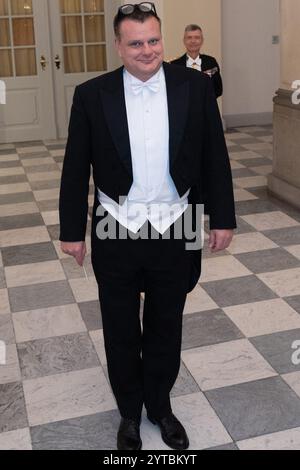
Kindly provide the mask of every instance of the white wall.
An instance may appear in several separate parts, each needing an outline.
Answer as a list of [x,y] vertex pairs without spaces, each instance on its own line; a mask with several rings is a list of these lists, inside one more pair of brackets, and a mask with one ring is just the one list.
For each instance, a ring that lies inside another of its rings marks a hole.
[[223,107],[223,114],[228,125],[241,125],[271,123],[273,107],[272,99],[280,84],[280,45],[272,45],[272,35],[280,35],[280,23],[279,0],[222,0],[222,65],[224,84]]
[[181,55],[186,51],[183,42],[184,30],[187,25],[193,23],[199,24],[203,29],[205,40],[203,48],[203,52],[214,56],[220,61],[221,57],[221,0],[162,0],[163,6],[163,28],[166,59],[172,59]]
[[291,90],[291,85],[294,80],[300,80],[300,71],[299,48],[300,20],[299,22],[300,12],[300,0],[281,0],[281,26],[283,33],[281,45],[281,88]]
[[[193,23],[199,24],[202,28],[204,33],[204,44],[201,52],[213,55],[221,65],[221,0],[154,0],[163,21],[163,32],[165,51],[165,60],[171,60],[182,55],[185,51],[185,47],[183,43],[184,30],[187,25]],[[222,112],[222,99],[219,97],[219,102],[220,112]]]

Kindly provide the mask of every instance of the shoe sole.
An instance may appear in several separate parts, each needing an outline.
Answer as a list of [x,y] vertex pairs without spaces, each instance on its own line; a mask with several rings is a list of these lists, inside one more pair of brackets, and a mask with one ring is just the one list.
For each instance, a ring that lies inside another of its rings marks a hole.
[[[189,448],[189,440],[187,446],[179,446],[175,447],[168,442],[163,436],[164,435],[161,435],[162,439],[167,446],[174,450],[185,450]],[[154,425],[158,425],[158,423],[153,419],[148,416],[148,420]]]
[[[137,449],[130,449],[130,451],[138,451],[142,450],[142,441]],[[124,450],[126,449],[121,449],[118,447],[117,446],[117,450]],[[128,450],[127,448],[126,450]]]

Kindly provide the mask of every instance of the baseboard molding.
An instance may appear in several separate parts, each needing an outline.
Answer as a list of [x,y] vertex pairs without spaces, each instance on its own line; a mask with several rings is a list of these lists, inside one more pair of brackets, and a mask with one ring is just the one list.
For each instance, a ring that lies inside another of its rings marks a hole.
[[256,125],[258,126],[263,125],[267,125],[272,124],[273,120],[273,112],[267,113],[255,113],[247,114],[227,115],[223,115],[223,118],[226,124],[226,128],[239,127]]
[[273,174],[268,175],[268,189],[271,194],[286,202],[287,202],[297,209],[300,209],[300,188],[296,187],[285,181]]

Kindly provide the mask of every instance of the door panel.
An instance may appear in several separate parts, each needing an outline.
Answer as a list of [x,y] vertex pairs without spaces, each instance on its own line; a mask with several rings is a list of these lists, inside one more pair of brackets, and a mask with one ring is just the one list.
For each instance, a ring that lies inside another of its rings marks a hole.
[[43,70],[40,64],[40,57],[44,56],[46,62],[50,55],[49,29],[47,22],[47,0],[0,0],[0,79],[4,81],[6,86],[6,104],[0,106],[0,142],[7,142],[55,138],[56,134],[53,99],[53,88],[50,68]]
[[60,138],[66,137],[69,115],[75,86],[81,83],[104,73],[118,66],[119,61],[113,46],[114,41],[112,24],[114,15],[119,4],[119,0],[51,0],[50,5],[50,18],[53,58],[60,61],[56,66],[54,72],[55,105],[58,134]]
[[117,67],[120,63],[114,48],[114,41],[112,24],[115,12],[120,4],[120,0],[0,0],[0,80],[4,81],[6,92],[6,104],[0,104],[0,143],[62,138],[66,137],[70,110],[75,86],[83,82]]

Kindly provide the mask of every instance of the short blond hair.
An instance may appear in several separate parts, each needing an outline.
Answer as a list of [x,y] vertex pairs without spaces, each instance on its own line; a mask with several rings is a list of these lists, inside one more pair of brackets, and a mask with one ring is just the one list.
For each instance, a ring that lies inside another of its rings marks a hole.
[[199,25],[195,24],[189,24],[191,25],[187,25],[185,29],[185,33],[187,32],[196,31],[198,30],[202,32],[202,28]]

